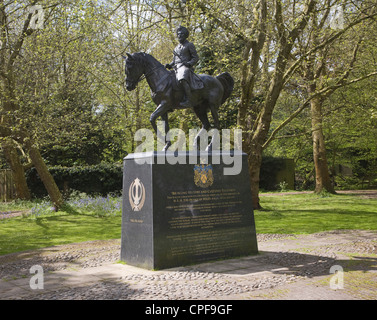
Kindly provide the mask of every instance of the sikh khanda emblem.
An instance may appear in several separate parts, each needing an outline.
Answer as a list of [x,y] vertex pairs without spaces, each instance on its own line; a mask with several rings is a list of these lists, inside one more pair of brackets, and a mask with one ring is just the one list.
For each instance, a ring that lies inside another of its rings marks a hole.
[[206,165],[202,164],[200,165],[195,165],[194,170],[194,181],[197,187],[198,186],[204,188],[206,188],[212,185],[214,181],[212,169],[212,165]]
[[131,207],[133,211],[140,211],[142,208],[144,204],[145,200],[145,188],[143,184],[138,177],[131,184],[129,190],[129,200]]

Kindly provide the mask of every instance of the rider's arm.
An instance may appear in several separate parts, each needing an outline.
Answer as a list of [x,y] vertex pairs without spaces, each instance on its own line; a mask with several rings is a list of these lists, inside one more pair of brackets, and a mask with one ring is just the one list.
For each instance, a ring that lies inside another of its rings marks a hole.
[[191,60],[186,63],[188,64],[192,67],[199,61],[199,57],[197,53],[196,49],[193,43],[189,43],[189,44],[188,48],[191,56]]

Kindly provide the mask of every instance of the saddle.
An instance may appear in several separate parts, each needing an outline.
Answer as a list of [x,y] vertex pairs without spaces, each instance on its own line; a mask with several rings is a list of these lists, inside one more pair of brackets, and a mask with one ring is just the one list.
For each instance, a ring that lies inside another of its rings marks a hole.
[[155,89],[154,95],[155,95],[162,92],[169,86],[171,86],[175,92],[181,90],[181,87],[179,83],[176,78],[175,73],[174,71],[169,71],[169,73],[165,76],[160,79],[156,86],[156,91]]
[[[174,91],[183,91],[183,89],[181,85],[177,79],[175,73],[175,71],[169,71],[169,72],[166,77],[161,78],[159,82],[156,87],[156,91],[155,94],[162,92],[169,86],[171,86]],[[204,84],[200,77],[193,72],[191,72],[190,86],[192,90],[196,90],[204,88]]]

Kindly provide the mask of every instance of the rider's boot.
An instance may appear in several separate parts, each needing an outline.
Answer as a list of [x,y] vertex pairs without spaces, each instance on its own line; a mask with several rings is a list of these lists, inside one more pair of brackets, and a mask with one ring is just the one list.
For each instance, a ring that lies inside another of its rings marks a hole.
[[186,99],[182,102],[180,103],[180,107],[185,108],[189,108],[193,106],[192,99],[191,89],[189,83],[185,80],[181,80],[180,82],[183,88],[184,88]]

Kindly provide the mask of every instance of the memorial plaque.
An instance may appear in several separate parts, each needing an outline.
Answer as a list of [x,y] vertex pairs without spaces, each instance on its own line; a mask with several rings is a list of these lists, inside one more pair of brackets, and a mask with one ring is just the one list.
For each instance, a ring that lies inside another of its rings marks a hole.
[[180,154],[180,163],[170,164],[165,157],[166,152],[149,152],[151,153],[129,154],[124,161],[121,259],[129,264],[149,269],[161,269],[193,264],[207,261],[244,256],[258,253],[254,219],[251,200],[250,186],[246,154],[241,153],[237,156],[242,157],[242,171],[236,175],[224,175],[224,168],[229,167],[222,159],[222,153],[218,152],[219,157],[207,156],[208,161],[202,161],[203,157],[198,157],[194,165],[190,152]]

